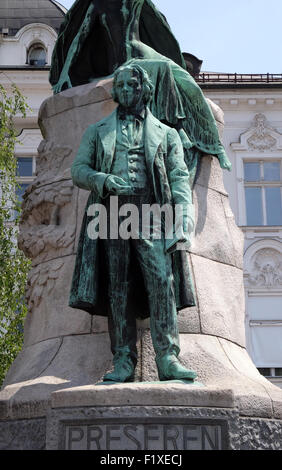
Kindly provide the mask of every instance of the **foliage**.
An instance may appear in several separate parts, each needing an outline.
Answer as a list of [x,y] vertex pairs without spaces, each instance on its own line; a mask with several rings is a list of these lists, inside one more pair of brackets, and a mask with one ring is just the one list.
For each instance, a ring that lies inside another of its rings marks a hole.
[[27,308],[24,300],[27,277],[30,262],[18,248],[16,243],[18,226],[20,215],[20,205],[17,199],[16,190],[19,186],[16,181],[17,173],[17,160],[14,154],[17,134],[14,123],[15,115],[25,117],[27,108],[25,100],[16,86],[12,85],[9,95],[0,83],[0,386],[11,364],[21,349],[23,340],[23,323]]

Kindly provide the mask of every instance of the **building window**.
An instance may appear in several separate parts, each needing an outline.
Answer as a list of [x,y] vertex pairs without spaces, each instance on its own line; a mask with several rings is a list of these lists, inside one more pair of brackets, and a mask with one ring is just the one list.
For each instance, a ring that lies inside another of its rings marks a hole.
[[19,178],[22,177],[32,177],[33,175],[33,158],[31,157],[20,157],[18,158],[17,159],[17,175]]
[[246,212],[247,226],[278,226],[282,225],[282,186],[281,161],[268,161],[244,162],[244,180],[245,192]]
[[35,158],[33,157],[18,157],[17,160],[17,182],[21,185],[17,188],[16,192],[19,202],[22,202],[23,196],[27,188],[32,182],[34,180],[35,166]]
[[268,378],[273,377],[282,377],[282,368],[258,368],[258,371],[264,376]]
[[45,66],[47,62],[46,59],[46,51],[43,45],[39,44],[34,44],[36,45],[31,46],[28,52],[28,64],[34,66]]
[[249,293],[247,306],[248,322],[247,339],[248,337],[248,347],[250,354],[260,373],[277,385],[282,386],[282,344],[281,340],[282,330],[282,312],[281,308],[282,302],[282,296],[279,292],[279,286],[277,286],[276,295],[270,295],[266,293]]

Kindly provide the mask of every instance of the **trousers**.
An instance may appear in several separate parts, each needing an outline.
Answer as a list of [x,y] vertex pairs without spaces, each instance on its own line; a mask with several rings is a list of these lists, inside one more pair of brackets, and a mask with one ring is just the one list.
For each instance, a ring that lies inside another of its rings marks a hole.
[[[137,338],[136,318],[134,314],[128,310],[127,305],[130,284],[129,273],[130,260],[133,255],[141,270],[149,306],[151,335],[156,357],[161,357],[165,352],[178,356],[180,351],[179,344],[179,336],[171,255],[165,253],[165,241],[163,232],[160,239],[148,238],[143,238],[140,230],[139,237],[126,240],[122,238],[103,240],[105,257],[108,274],[108,293],[110,309],[108,319],[112,353],[116,359],[120,355],[129,355],[135,364],[137,360],[137,350],[136,346]],[[134,196],[118,196],[119,208],[124,204],[133,204],[140,209],[140,223],[142,223],[141,208],[143,204],[153,204],[151,193]],[[106,198],[105,203],[106,207],[110,204]],[[124,218],[120,217],[119,222]]]

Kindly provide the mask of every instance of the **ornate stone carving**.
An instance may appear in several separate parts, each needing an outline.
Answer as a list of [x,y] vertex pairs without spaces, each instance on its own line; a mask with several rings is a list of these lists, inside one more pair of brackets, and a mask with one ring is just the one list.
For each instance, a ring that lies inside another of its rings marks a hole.
[[248,144],[251,149],[262,151],[270,149],[276,147],[277,141],[271,134],[274,130],[266,126],[266,117],[261,113],[256,115],[254,119],[254,123],[255,127],[254,127],[252,135],[247,139]]
[[65,161],[72,151],[72,148],[68,146],[59,146],[54,144],[54,142],[46,140],[42,140],[38,148],[37,167],[36,175],[38,176],[36,181],[38,184],[47,180],[51,178],[54,179],[54,175],[57,176],[62,169]]
[[52,258],[57,257],[62,249],[66,250],[69,246],[71,250],[75,237],[75,224],[71,224],[67,217],[68,213],[66,206],[71,203],[74,188],[71,180],[63,180],[51,184],[35,188],[32,185],[24,198],[21,224],[18,242],[20,247],[29,258],[34,259],[40,257],[37,262]]
[[248,279],[250,284],[254,286],[261,287],[273,288],[282,287],[282,253],[272,248],[267,248],[259,250],[253,257],[252,262],[252,271]]
[[45,296],[50,296],[55,285],[56,279],[59,277],[60,271],[64,263],[64,260],[60,258],[52,263],[52,265],[49,263],[44,263],[34,268],[30,271],[29,276],[26,295],[28,305],[30,312],[34,308],[39,306],[43,295],[43,290]]
[[280,151],[282,148],[282,135],[275,129],[268,125],[266,116],[261,113],[255,114],[254,120],[250,129],[240,135],[240,143],[231,143],[231,148],[235,151],[247,151],[252,152],[254,151],[259,152]]

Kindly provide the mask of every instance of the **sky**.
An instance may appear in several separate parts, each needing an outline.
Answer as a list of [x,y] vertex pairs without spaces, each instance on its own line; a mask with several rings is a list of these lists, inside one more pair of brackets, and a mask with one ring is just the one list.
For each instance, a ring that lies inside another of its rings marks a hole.
[[[191,53],[203,60],[202,71],[226,73],[282,73],[282,54],[281,50],[282,18],[282,0],[153,0],[158,9],[165,15],[175,36],[180,44],[182,51]],[[59,0],[61,4],[68,8],[73,4],[75,0]]]

